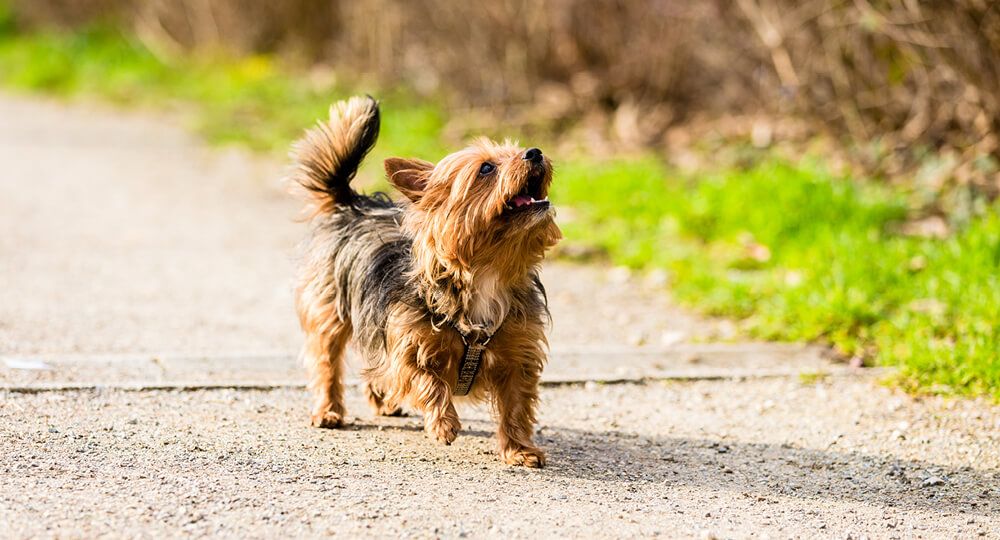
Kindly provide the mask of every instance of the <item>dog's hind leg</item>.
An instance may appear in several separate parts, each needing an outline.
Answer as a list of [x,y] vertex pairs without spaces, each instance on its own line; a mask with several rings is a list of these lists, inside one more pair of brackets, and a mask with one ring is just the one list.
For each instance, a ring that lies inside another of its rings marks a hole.
[[320,325],[307,325],[306,330],[307,334],[303,352],[303,359],[309,371],[310,379],[309,386],[313,395],[313,405],[311,417],[311,424],[316,427],[325,428],[336,428],[344,424],[346,410],[344,406],[343,381],[344,352],[351,335],[350,325],[340,320],[334,314],[331,319],[326,320]]

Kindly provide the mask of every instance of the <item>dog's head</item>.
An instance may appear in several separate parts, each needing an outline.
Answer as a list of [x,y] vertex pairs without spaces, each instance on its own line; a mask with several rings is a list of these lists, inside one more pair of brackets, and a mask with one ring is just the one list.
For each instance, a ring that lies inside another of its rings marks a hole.
[[554,210],[548,199],[553,170],[551,162],[538,148],[522,148],[509,142],[498,144],[481,138],[470,146],[447,156],[436,164],[416,159],[389,158],[385,163],[388,180],[411,201],[407,209],[407,227],[417,241],[414,248],[432,249],[442,262],[457,262],[466,267],[487,264],[491,261],[497,264],[523,262],[534,265],[547,248],[553,246],[561,237],[554,220]]

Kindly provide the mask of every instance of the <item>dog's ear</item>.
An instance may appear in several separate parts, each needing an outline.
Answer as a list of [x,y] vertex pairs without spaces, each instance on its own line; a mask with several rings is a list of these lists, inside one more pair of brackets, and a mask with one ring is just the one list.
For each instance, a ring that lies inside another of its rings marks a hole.
[[388,181],[409,199],[414,202],[418,201],[423,194],[431,172],[435,164],[418,159],[389,158],[384,161]]

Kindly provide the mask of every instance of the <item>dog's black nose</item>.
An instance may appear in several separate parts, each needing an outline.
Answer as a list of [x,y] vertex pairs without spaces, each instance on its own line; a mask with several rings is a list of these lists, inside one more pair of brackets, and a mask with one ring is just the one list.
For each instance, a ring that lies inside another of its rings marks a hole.
[[537,148],[529,148],[524,154],[522,159],[530,161],[533,163],[539,163],[542,159],[542,151]]

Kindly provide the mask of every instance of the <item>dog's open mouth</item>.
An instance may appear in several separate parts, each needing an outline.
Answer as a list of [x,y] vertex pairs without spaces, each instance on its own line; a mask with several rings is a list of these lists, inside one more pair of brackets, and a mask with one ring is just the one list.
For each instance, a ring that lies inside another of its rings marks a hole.
[[543,210],[548,208],[550,204],[548,198],[542,195],[543,172],[536,173],[531,175],[521,190],[507,201],[505,205],[505,214],[512,214],[530,211]]

